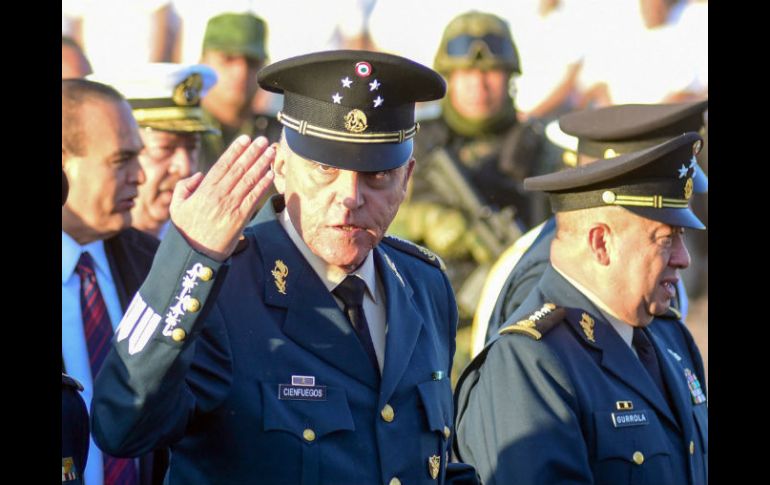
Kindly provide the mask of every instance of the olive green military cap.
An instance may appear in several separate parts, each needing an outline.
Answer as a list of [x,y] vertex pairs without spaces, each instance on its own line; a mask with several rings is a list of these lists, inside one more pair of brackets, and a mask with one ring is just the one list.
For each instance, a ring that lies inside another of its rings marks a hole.
[[252,58],[263,60],[268,57],[265,45],[266,37],[266,24],[264,20],[250,13],[224,13],[209,19],[206,28],[202,47],[204,51],[211,49],[233,54],[242,54]]
[[553,212],[565,212],[596,207],[619,206],[640,216],[670,225],[704,230],[704,225],[694,214],[689,207],[694,188],[696,157],[702,146],[702,138],[696,132],[686,132],[665,142],[642,150],[626,153],[616,157],[598,160],[586,165],[550,174],[524,179],[524,186],[527,190],[542,191],[549,194]]
[[[572,152],[596,158],[608,158],[654,146],[687,132],[699,132],[703,126],[703,114],[708,108],[708,99],[692,102],[660,104],[632,104],[616,105],[595,109],[587,109],[566,114],[558,119],[558,129],[555,124],[548,127],[546,133],[554,143]],[[708,192],[708,178],[697,164],[694,179],[694,193],[704,193]]]
[[454,18],[447,26],[444,31],[439,48],[434,60],[434,69],[444,75],[456,69],[476,68],[484,70],[498,68],[521,74],[519,56],[507,23],[502,19],[492,14],[475,11],[470,11]]

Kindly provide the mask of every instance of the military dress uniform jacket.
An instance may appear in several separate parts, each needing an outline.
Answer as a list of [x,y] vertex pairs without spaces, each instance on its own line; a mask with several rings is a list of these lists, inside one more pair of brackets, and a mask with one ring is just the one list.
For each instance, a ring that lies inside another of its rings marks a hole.
[[547,221],[534,241],[514,267],[500,292],[488,324],[486,335],[486,341],[494,338],[503,324],[521,304],[536,285],[550,262],[550,247],[555,235],[555,217],[551,217]]
[[343,312],[275,218],[283,206],[283,199],[279,196],[267,203],[244,233],[246,243],[223,265],[191,249],[175,227],[164,238],[151,271],[121,323],[114,346],[96,381],[91,425],[96,442],[109,452],[136,456],[158,446],[171,445],[170,484],[390,484],[445,483],[445,469],[452,436],[453,406],[449,376],[454,350],[457,314],[450,284],[441,270],[410,244],[389,240],[374,249],[375,264],[387,298],[387,331],[383,376],[374,369]]
[[543,332],[540,340],[518,333],[504,334],[489,343],[463,373],[457,385],[457,452],[460,459],[476,467],[484,485],[503,484],[702,484],[707,483],[707,411],[702,360],[690,334],[679,320],[658,317],[646,328],[658,355],[663,378],[670,391],[670,406],[639,360],[593,304],[549,265],[537,287],[507,323],[512,323],[541,308],[546,301],[556,304],[557,308],[541,317],[536,326]]

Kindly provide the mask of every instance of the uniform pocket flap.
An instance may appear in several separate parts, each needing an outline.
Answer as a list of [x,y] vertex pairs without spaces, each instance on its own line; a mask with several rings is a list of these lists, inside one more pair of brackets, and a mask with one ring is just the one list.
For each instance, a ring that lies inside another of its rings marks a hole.
[[418,389],[427,418],[429,427],[432,431],[443,432],[445,426],[451,427],[452,406],[451,393],[451,388],[447,380],[430,380],[417,385]]
[[286,431],[299,437],[307,437],[306,430],[312,430],[315,439],[336,431],[354,431],[355,429],[345,390],[340,388],[318,386],[313,388],[307,388],[306,392],[295,392],[283,394],[291,398],[282,400],[279,395],[279,384],[261,382],[261,387],[264,411],[263,424],[265,431],[274,430]]
[[599,412],[594,413],[596,435],[596,448],[597,460],[612,459],[619,459],[640,464],[645,460],[653,456],[670,454],[667,445],[660,438],[665,435],[655,413],[647,409],[638,409],[633,411]]

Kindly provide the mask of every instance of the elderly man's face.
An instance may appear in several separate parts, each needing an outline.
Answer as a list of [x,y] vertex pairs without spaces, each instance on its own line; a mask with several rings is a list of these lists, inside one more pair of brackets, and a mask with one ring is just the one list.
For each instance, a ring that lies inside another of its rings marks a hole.
[[140,134],[144,143],[144,148],[139,155],[139,161],[146,176],[146,182],[139,187],[138,191],[137,206],[131,211],[135,218],[148,217],[157,222],[165,222],[169,217],[169,208],[175,184],[181,179],[188,177],[197,170],[200,147],[200,133],[176,133],[143,129]]
[[328,264],[341,268],[346,272],[352,271],[362,263],[371,249],[379,243],[396,214],[406,194],[407,182],[414,166],[414,160],[399,168],[381,172],[358,172],[325,166],[292,153],[284,143],[275,161],[275,184],[278,192],[284,194],[287,208],[293,224],[311,250]]
[[633,219],[625,230],[621,231],[614,242],[614,253],[612,257],[613,275],[610,284],[614,285],[615,302],[610,305],[620,312],[619,316],[630,323],[638,325],[647,325],[655,315],[659,315],[668,310],[672,298],[676,296],[675,289],[679,277],[678,270],[689,266],[690,257],[684,242],[684,229],[630,214]]
[[130,226],[131,220],[130,211],[134,207],[137,194],[137,186],[144,181],[144,174],[140,167],[137,156],[143,145],[129,105],[126,101],[116,102],[91,99],[80,108],[85,149],[83,155],[63,153],[62,164],[70,185],[68,199],[63,209],[76,227],[66,228],[78,234],[70,234],[77,240],[84,239],[81,235],[94,240],[116,233]]
[[482,70],[478,69],[456,69],[449,75],[449,98],[454,108],[464,117],[473,120],[482,120],[490,118],[500,111],[507,99],[507,94],[509,74],[501,69]]

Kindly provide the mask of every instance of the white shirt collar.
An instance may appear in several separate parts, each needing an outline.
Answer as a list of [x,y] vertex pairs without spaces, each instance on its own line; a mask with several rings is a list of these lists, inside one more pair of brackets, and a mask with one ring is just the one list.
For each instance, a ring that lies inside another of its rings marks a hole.
[[74,272],[82,252],[89,252],[96,266],[95,270],[98,269],[103,273],[109,275],[110,273],[109,265],[104,246],[104,241],[100,240],[94,241],[83,246],[79,245],[69,234],[62,230],[62,285],[68,280]]
[[632,343],[633,335],[633,326],[614,316],[609,308],[600,298],[587,288],[569,276],[564,272],[551,263],[555,270],[595,305],[602,313],[604,317],[616,331],[627,345],[633,349]]
[[[330,266],[312,251],[297,232],[290,218],[288,210],[284,209],[280,214],[278,218],[279,222],[287,233],[294,244],[299,250],[305,259],[310,265],[330,292],[340,284],[346,275],[342,275],[334,271],[330,271]],[[356,270],[351,273],[358,276],[365,282],[369,296],[375,303],[377,302],[376,281],[376,274],[372,251],[370,251],[363,263]]]

